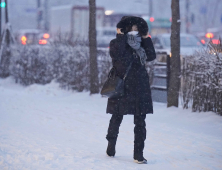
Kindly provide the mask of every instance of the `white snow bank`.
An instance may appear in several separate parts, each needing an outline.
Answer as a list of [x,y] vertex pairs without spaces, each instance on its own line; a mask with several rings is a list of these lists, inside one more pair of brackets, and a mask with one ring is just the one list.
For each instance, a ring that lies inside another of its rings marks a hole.
[[60,89],[58,84],[54,82],[47,85],[32,85],[28,87],[24,87],[14,83],[14,79],[9,78],[5,79],[0,79],[0,169],[50,169],[57,170],[68,169],[72,170],[87,169],[121,169],[140,169],[171,170],[175,169],[184,170],[211,169],[217,170],[222,169],[221,159],[222,161],[222,117],[210,112],[204,113],[193,113],[189,110],[185,110],[174,108],[166,108],[166,104],[154,103],[154,109],[155,113],[152,115],[147,115],[147,137],[144,155],[148,161],[148,165],[138,165],[133,162],[133,116],[125,116],[121,126],[118,140],[116,158],[108,158],[105,153],[107,142],[105,138],[109,121],[111,116],[105,113],[107,99],[96,95],[90,96],[89,93],[77,93]]

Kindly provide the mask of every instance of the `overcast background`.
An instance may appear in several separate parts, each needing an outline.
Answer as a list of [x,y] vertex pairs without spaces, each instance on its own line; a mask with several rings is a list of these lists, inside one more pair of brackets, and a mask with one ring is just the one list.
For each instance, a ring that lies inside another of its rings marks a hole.
[[[222,0],[190,0],[190,9],[188,15],[185,11],[186,7],[185,4],[186,0],[180,0],[181,19],[182,23],[181,28],[181,32],[185,32],[185,18],[187,14],[190,19],[193,15],[194,20],[190,27],[190,31],[195,33],[196,32],[206,31],[208,27],[209,28],[218,27],[222,27]],[[36,12],[37,6],[37,0],[9,0],[9,19],[12,25],[14,31],[21,29],[37,28],[37,16]],[[149,9],[149,0],[96,0],[96,5],[101,6],[105,8],[105,10],[114,10],[114,13],[137,14],[141,14],[148,15]],[[153,0],[153,18],[171,18],[171,0]],[[50,8],[54,6],[65,5],[71,4],[74,5],[88,5],[88,0],[48,0],[49,4],[49,18],[50,16]],[[42,0],[42,5],[44,5],[44,0]]]

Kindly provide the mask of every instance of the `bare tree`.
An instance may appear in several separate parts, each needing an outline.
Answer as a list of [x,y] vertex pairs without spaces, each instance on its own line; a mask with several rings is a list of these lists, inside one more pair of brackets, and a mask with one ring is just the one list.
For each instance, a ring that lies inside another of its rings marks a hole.
[[174,106],[178,107],[179,92],[180,82],[180,77],[179,79],[180,73],[180,17],[179,0],[172,0],[171,6],[172,14],[171,36],[171,51],[172,55],[170,59],[170,77],[168,90],[167,101],[167,107]]
[[97,59],[97,49],[96,32],[96,4],[95,0],[89,0],[89,46],[90,64],[90,94],[94,94],[99,92],[98,74]]

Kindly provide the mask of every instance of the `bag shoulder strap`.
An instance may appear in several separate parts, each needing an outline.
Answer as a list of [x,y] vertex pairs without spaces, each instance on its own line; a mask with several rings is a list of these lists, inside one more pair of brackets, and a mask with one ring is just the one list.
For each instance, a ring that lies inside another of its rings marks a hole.
[[[129,63],[131,64],[129,65],[123,78],[124,81],[127,76],[129,72],[129,70],[130,70],[135,58],[133,56],[133,60]],[[135,51],[133,54],[134,55],[136,55]]]
[[130,65],[129,65],[123,78],[124,81],[127,76],[132,65],[133,61],[131,61]]

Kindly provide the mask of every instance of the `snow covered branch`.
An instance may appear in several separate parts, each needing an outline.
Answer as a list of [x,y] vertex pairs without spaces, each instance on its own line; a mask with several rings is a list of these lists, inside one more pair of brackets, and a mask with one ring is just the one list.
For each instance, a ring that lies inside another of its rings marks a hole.
[[191,56],[184,58],[183,65],[181,83],[181,95],[183,107],[187,108],[191,106],[193,111],[212,111],[222,115],[222,83],[221,85],[222,79],[222,48],[221,43],[216,45],[209,43],[207,49],[196,52],[193,56]]

